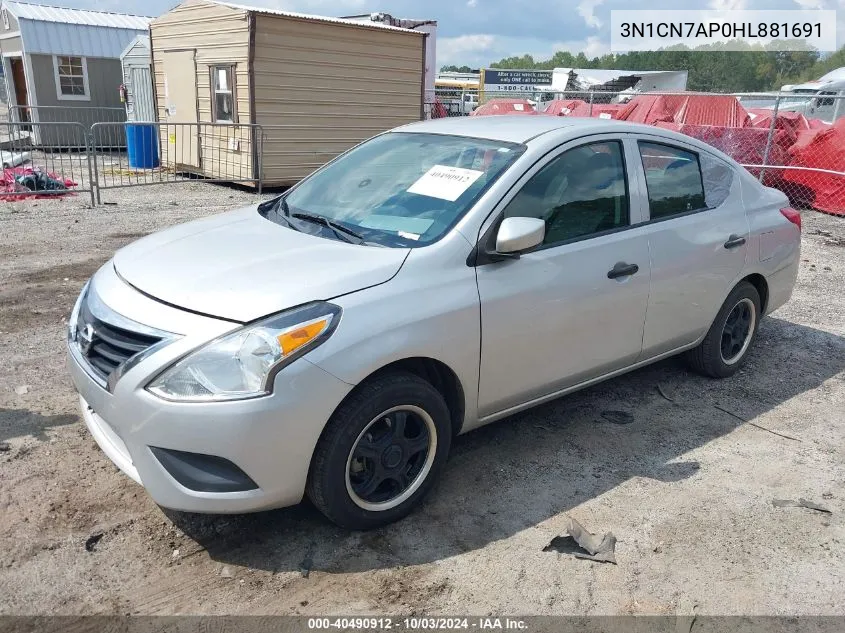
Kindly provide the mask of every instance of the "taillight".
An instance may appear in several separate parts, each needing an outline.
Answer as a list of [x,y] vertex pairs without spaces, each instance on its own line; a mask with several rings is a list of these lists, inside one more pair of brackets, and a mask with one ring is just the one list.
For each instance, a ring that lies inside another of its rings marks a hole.
[[787,207],[787,208],[780,209],[781,214],[788,220],[794,224],[798,227],[800,232],[802,224],[800,212],[792,208]]

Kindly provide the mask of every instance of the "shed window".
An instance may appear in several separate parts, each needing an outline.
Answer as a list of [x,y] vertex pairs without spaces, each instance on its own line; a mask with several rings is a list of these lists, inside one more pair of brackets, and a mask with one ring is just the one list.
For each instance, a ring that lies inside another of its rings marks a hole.
[[87,63],[85,57],[69,56],[53,56],[57,97],[64,100],[88,100],[89,96],[87,68]]
[[213,117],[215,121],[222,122],[236,122],[236,98],[234,81],[235,81],[234,65],[220,65],[211,67],[212,78],[211,76]]

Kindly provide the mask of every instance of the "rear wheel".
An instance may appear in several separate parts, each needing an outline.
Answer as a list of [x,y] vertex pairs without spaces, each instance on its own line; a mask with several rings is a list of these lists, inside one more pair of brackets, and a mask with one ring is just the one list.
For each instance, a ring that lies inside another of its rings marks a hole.
[[449,410],[442,395],[428,382],[410,373],[397,372],[379,376],[361,385],[338,409],[329,422],[315,450],[307,487],[308,496],[317,508],[338,525],[353,529],[369,529],[403,518],[418,504],[431,487],[446,461],[451,441],[451,427]]
[[732,376],[744,363],[758,329],[761,313],[759,293],[753,285],[747,282],[742,282],[733,289],[720,310],[710,329],[700,345],[687,353],[687,359],[692,369],[704,375],[717,378]]

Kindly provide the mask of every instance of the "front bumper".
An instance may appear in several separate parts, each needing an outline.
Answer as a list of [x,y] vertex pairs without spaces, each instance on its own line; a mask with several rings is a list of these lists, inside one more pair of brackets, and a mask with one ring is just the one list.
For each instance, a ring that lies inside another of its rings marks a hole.
[[[302,357],[277,374],[272,395],[241,401],[205,403],[178,403],[161,400],[144,389],[145,385],[164,368],[193,348],[237,326],[156,304],[156,327],[164,327],[167,320],[161,308],[177,312],[172,322],[184,326],[186,320],[194,321],[191,327],[171,327],[171,331],[190,332],[150,355],[124,373],[109,392],[86,371],[79,351],[69,344],[68,367],[74,384],[79,393],[83,419],[98,445],[123,472],[142,485],[159,505],[177,510],[212,513],[233,513],[253,511],[296,504],[302,499],[313,449],[331,413],[352,388]],[[150,447],[221,457],[238,466],[258,487],[238,492],[204,492],[190,489],[179,483],[156,458]],[[144,323],[137,308],[150,300],[126,286],[113,294],[106,291],[115,281],[101,270],[92,283],[102,301],[111,309]],[[126,293],[127,287],[136,295]]]

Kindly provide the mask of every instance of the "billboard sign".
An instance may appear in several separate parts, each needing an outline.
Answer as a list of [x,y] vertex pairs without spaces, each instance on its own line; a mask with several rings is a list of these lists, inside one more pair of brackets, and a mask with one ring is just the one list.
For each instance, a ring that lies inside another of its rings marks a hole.
[[483,69],[482,74],[483,89],[489,91],[522,93],[543,91],[551,89],[553,70],[521,70]]

